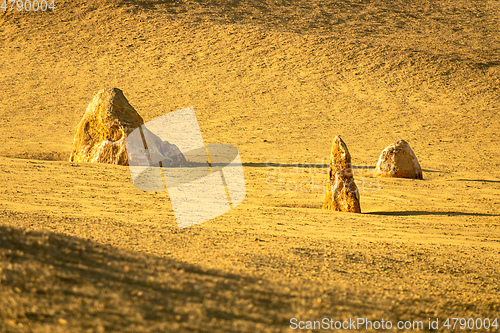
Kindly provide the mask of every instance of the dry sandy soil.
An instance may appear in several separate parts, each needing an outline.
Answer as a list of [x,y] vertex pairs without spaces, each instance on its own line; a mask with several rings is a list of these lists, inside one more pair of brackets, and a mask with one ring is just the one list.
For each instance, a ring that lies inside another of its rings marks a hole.
[[[0,267],[0,332],[290,332],[290,318],[302,320],[365,318],[372,320],[423,321],[425,328],[416,331],[430,331],[429,320],[440,319],[439,331],[448,331],[441,324],[448,318],[500,318],[500,1],[432,0],[278,0],[56,1],[55,12],[0,12]],[[205,142],[231,144],[240,148],[248,193],[243,203],[225,215],[179,231],[167,193],[143,192],[133,187],[128,167],[68,162],[74,131],[92,97],[104,87],[119,87],[146,121],[183,107],[194,106]],[[341,134],[353,157],[363,214],[339,213],[321,210],[331,138]],[[378,179],[371,175],[381,150],[401,138],[409,142],[424,169],[424,180]]]

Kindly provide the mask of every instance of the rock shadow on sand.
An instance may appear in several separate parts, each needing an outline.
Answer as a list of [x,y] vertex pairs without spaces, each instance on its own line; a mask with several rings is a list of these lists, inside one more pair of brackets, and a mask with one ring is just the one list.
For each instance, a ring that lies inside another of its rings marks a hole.
[[482,216],[491,217],[500,216],[500,214],[476,213],[449,211],[444,212],[438,211],[379,211],[375,212],[366,212],[365,214],[375,215],[390,216],[427,216],[431,215],[448,216]]
[[500,183],[500,180],[493,180],[477,179],[456,179],[455,181],[473,182],[478,182],[495,183]]

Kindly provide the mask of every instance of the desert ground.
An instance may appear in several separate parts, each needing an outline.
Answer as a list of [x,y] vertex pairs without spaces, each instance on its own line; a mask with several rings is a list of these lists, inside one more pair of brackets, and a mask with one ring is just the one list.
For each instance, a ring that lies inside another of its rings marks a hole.
[[[393,328],[380,331],[430,332],[495,331],[442,326],[447,318],[500,319],[500,1],[451,0],[248,0],[157,0],[56,0],[54,12],[0,11],[0,276],[0,332],[333,332],[305,326],[307,321],[363,319],[392,321]],[[167,192],[142,192],[133,186],[127,166],[68,162],[76,126],[95,93],[106,87],[119,87],[145,121],[184,107],[194,107],[205,143],[221,143],[239,147],[246,185],[246,199],[228,213],[193,227],[178,229]],[[333,136],[341,134],[353,158],[355,180],[360,191],[362,215],[321,210]],[[376,178],[371,175],[382,149],[401,138],[409,142],[423,168],[423,180]],[[417,327],[396,328],[398,322],[417,322]],[[302,330],[293,328],[291,318],[304,322]],[[342,331],[367,331],[363,326]],[[428,327],[438,318],[439,327]]]

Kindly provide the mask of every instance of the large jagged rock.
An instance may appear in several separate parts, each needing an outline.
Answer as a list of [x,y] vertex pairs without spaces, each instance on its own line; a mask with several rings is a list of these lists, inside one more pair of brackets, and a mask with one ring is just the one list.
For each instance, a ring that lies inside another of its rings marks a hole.
[[83,162],[104,163],[122,165],[128,165],[128,159],[126,149],[126,138],[133,130],[144,123],[143,119],[129,103],[120,89],[114,88],[101,89],[89,104],[83,117],[77,127],[74,139],[73,149],[69,161],[76,162]]
[[[125,165],[129,164],[126,147],[126,139],[133,130],[144,124],[143,119],[129,103],[119,88],[108,88],[100,90],[87,107],[86,111],[76,130],[72,152],[69,161],[76,162],[106,163],[110,164]],[[183,155],[176,146],[160,139],[159,137],[150,132],[143,126],[141,130],[141,136],[147,135],[150,139],[151,147],[146,147],[150,155],[156,156],[159,161],[164,160],[163,166],[180,166],[188,164]]]
[[331,152],[331,155],[329,171],[329,181],[328,181],[323,209],[347,212],[361,213],[358,189],[354,181],[351,162],[351,157],[346,145],[339,136],[336,136],[333,141]]
[[399,140],[398,142],[390,145],[382,151],[375,169],[375,176],[382,177],[410,178],[417,179],[423,179],[422,171],[418,160],[413,151],[407,142],[403,140]]

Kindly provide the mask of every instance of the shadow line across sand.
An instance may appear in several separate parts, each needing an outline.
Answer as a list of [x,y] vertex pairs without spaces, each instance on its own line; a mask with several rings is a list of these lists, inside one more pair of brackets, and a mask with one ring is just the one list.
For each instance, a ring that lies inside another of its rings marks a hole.
[[[500,183],[500,180],[493,180],[477,179],[457,179],[453,181],[468,181],[481,182],[496,183]],[[452,181],[451,179],[450,181]]]
[[500,216],[500,214],[476,213],[459,212],[453,211],[442,212],[430,211],[378,211],[374,212],[367,212],[363,214],[390,216],[423,216],[427,215],[460,216]]
[[[242,163],[243,166],[252,167],[270,167],[293,168],[329,168],[329,164],[325,164],[317,163],[319,164],[309,163]],[[375,169],[375,166],[358,166],[354,165],[353,168],[356,169]]]
[[[325,164],[317,163],[319,164],[309,163],[254,163],[248,162],[246,163],[242,163],[243,166],[250,167],[270,167],[293,168],[329,168],[329,164]],[[375,169],[375,166],[361,165],[353,165],[353,169]],[[436,173],[444,173],[444,171],[435,170],[421,169],[425,172]]]

